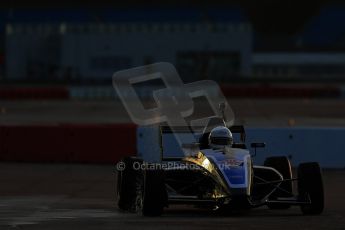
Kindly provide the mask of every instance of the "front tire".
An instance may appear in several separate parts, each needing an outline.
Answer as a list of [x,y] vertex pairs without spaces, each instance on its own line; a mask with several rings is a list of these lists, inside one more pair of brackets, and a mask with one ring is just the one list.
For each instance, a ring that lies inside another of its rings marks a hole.
[[303,163],[299,165],[298,170],[298,185],[299,199],[302,201],[310,201],[310,204],[302,205],[300,210],[306,215],[317,215],[322,213],[324,208],[324,191],[322,175],[321,168],[317,162],[311,162],[309,163]]
[[143,197],[143,201],[142,214],[145,216],[161,216],[164,208],[167,204],[167,193],[164,180],[164,170],[145,170],[144,175]]
[[117,205],[120,210],[132,212],[134,213],[139,211],[142,207],[142,194],[143,174],[142,170],[134,168],[136,164],[142,164],[141,160],[130,157],[126,157],[117,164],[122,164],[121,170],[117,169],[117,176],[116,197]]

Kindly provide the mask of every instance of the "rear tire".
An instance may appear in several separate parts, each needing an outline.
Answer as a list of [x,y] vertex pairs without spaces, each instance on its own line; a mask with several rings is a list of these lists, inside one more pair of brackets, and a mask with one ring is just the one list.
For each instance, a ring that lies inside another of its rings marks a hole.
[[311,162],[309,163],[303,163],[299,165],[298,170],[298,185],[299,199],[302,201],[310,200],[311,204],[303,205],[301,207],[301,211],[306,215],[316,215],[321,214],[324,208],[324,189],[323,184],[322,173],[319,164],[316,162]]
[[[264,165],[265,166],[271,167],[277,170],[283,177],[283,179],[292,179],[292,173],[291,166],[290,162],[288,158],[284,156],[279,156],[277,157],[270,157],[265,160]],[[283,190],[278,189],[274,192],[271,194],[270,199],[275,199],[279,197],[291,197],[292,195],[293,189],[293,185],[292,181],[285,181],[287,182],[282,182],[279,186],[279,188],[283,189],[288,192],[281,191]],[[267,206],[271,209],[286,209],[290,208],[290,204],[268,204]]]
[[142,214],[145,216],[161,216],[164,208],[167,204],[167,193],[164,180],[164,174],[163,170],[146,170],[144,174],[143,198]]

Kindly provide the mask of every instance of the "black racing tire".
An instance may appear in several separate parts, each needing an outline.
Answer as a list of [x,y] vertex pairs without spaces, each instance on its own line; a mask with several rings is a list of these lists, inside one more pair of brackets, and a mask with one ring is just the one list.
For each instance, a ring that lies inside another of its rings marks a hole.
[[116,199],[117,205],[120,210],[132,212],[137,212],[141,210],[142,206],[142,200],[141,202],[142,194],[143,174],[142,170],[138,170],[136,167],[140,164],[142,164],[142,160],[131,157],[124,157],[117,165],[117,166],[121,165],[121,167],[117,167],[117,178],[116,195]]
[[304,201],[310,201],[311,204],[301,205],[301,210],[303,214],[308,215],[318,215],[322,213],[324,208],[324,189],[321,168],[317,162],[311,162],[307,163],[303,163],[298,166],[298,190],[299,200]]
[[[277,170],[283,177],[283,179],[292,179],[292,175],[291,164],[288,158],[284,156],[279,156],[275,157],[270,157],[265,160],[264,165],[264,166],[271,167]],[[292,197],[293,187],[293,182],[291,181],[285,181],[287,182],[282,182],[278,187],[286,191],[283,191],[279,189],[275,191],[270,195],[270,199],[275,199],[279,197]],[[290,204],[274,204],[273,203],[266,205],[271,209],[286,209],[290,208]]]
[[164,175],[164,170],[150,170],[146,169],[144,173],[143,199],[142,215],[147,216],[160,216],[163,214],[164,208],[167,204],[168,197],[167,196],[167,191],[165,186]]

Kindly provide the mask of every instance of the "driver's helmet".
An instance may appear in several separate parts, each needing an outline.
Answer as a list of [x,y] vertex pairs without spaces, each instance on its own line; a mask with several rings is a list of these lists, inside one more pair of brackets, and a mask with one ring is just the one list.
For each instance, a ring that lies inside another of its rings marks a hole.
[[223,126],[219,126],[217,127],[212,129],[212,130],[209,135],[208,140],[208,141],[210,148],[215,149],[221,149],[228,145],[230,148],[233,143],[233,139],[231,131],[227,128]]

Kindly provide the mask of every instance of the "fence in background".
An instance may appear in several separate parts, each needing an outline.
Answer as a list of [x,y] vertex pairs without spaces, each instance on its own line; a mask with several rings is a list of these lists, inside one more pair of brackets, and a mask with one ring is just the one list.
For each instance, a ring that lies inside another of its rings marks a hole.
[[[345,98],[345,86],[329,85],[293,85],[274,85],[246,84],[234,84],[232,85],[220,85],[224,95],[228,97],[238,97],[271,98],[311,98],[320,97],[331,98]],[[59,87],[0,87],[0,100],[71,100],[96,100],[105,99],[109,100],[118,97],[112,86],[81,86],[69,87],[61,86]],[[157,90],[157,87],[153,86],[154,87],[145,87],[137,88],[136,91],[139,97],[143,99],[148,98],[153,99],[152,94],[153,90]]]

